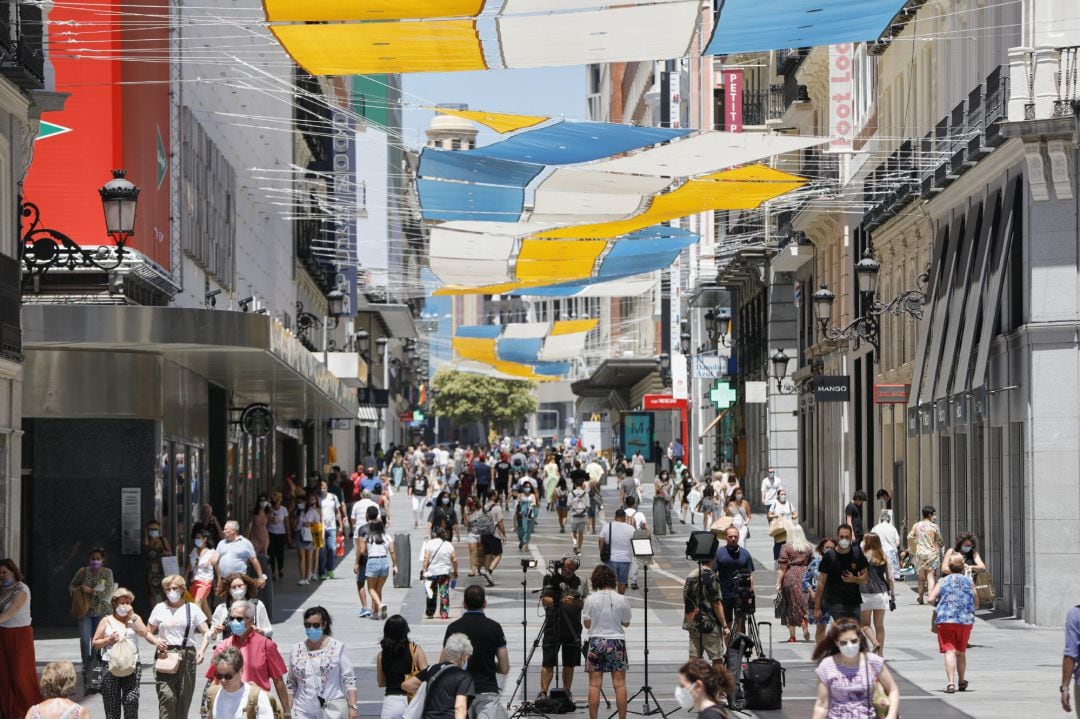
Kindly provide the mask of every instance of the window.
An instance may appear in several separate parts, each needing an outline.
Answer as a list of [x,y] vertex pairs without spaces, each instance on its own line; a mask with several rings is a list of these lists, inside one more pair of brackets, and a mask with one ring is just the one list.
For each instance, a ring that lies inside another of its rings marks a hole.
[[451,150],[461,150],[462,148],[461,140],[456,138],[451,140]]

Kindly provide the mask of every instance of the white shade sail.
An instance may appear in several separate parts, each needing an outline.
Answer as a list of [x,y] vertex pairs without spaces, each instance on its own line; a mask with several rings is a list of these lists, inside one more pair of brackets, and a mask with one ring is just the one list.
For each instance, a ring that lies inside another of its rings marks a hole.
[[668,178],[636,176],[559,167],[536,188],[530,221],[535,223],[574,224],[611,221],[628,218],[642,210],[648,197],[666,188],[671,182]]
[[594,9],[613,5],[624,6],[647,5],[680,2],[684,0],[606,0],[554,0],[505,0],[501,14],[506,15],[545,13]]

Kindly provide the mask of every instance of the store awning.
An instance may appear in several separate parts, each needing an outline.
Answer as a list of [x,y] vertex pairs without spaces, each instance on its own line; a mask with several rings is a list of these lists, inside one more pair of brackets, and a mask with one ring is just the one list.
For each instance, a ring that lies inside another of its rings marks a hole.
[[387,332],[389,337],[401,339],[410,338],[416,338],[418,334],[414,321],[412,309],[407,304],[390,304],[375,303],[361,306],[357,309],[357,314],[374,313],[379,315],[381,321]]
[[379,422],[379,411],[376,407],[369,405],[360,405],[357,413],[358,425],[366,427],[377,427]]
[[290,333],[268,315],[228,311],[166,307],[94,305],[27,305],[22,308],[23,344],[27,352],[57,350],[155,353],[246,399],[267,402],[279,418],[352,418],[357,416],[355,393],[344,385]]
[[617,358],[604,360],[588,379],[576,381],[571,386],[573,393],[580,397],[588,397],[607,396],[610,391],[626,391],[651,374],[659,372],[659,364],[655,358]]
[[729,407],[716,416],[704,430],[699,434],[699,438],[703,438],[707,436],[726,415],[730,412],[731,408]]

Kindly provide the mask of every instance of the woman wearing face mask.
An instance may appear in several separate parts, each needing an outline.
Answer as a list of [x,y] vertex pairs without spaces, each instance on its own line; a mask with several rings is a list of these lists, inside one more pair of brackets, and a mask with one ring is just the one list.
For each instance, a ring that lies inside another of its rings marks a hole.
[[788,523],[787,528],[788,541],[782,549],[778,559],[776,587],[778,593],[782,592],[786,608],[786,613],[783,619],[789,630],[789,643],[796,643],[796,628],[802,627],[804,640],[809,641],[808,617],[809,613],[808,599],[802,588],[806,572],[813,559],[814,546],[806,539],[804,529],[800,525]]
[[260,560],[261,566],[265,567],[269,563],[263,558],[268,557],[270,542],[268,528],[271,512],[271,505],[267,495],[264,493],[259,495],[256,504],[251,513],[248,527],[245,535],[251,542]]
[[752,517],[752,512],[750,504],[745,498],[743,487],[737,487],[732,495],[730,501],[734,501],[737,509],[740,514],[747,529],[746,537],[750,538],[750,521]]
[[978,599],[973,581],[965,572],[965,558],[955,553],[947,564],[949,571],[937,584],[928,596],[928,602],[936,607],[934,618],[936,624],[939,650],[945,657],[945,669],[948,682],[944,692],[951,694],[958,689],[965,692],[969,684],[966,678],[966,650],[974,622],[974,614]]
[[322,523],[322,516],[318,498],[316,494],[307,494],[300,510],[296,524],[297,528],[297,540],[296,545],[298,550],[300,579],[297,585],[307,585],[315,578],[316,562],[315,535]]
[[922,511],[922,520],[914,525],[907,536],[909,554],[913,557],[913,562],[918,574],[918,592],[917,603],[923,604],[926,590],[932,592],[935,586],[937,572],[941,564],[941,549],[945,546],[936,521],[936,510],[931,506],[925,506]]
[[161,559],[164,556],[172,556],[173,552],[167,539],[162,536],[160,522],[151,519],[147,524],[143,545],[143,552],[147,559],[147,580],[150,605],[155,605],[163,600],[161,585],[164,575]]
[[435,537],[426,541],[422,547],[420,581],[428,583],[425,614],[429,618],[433,618],[437,604],[441,620],[448,618],[450,582],[458,577],[457,559],[453,544],[448,540],[446,530],[438,528]]
[[679,518],[682,525],[687,523],[686,517],[692,506],[691,501],[691,495],[696,484],[689,470],[684,470],[681,476],[679,484],[680,506],[680,511]]
[[267,527],[269,540],[270,578],[283,579],[285,551],[288,541],[288,509],[281,503],[282,497],[281,492],[275,491],[271,493],[271,504]]
[[89,667],[92,653],[91,641],[102,619],[112,614],[111,598],[115,587],[111,570],[105,566],[105,551],[100,548],[94,548],[89,552],[87,565],[77,571],[68,587],[69,594],[82,593],[87,613],[79,619],[80,643],[84,678]]
[[942,561],[942,575],[951,574],[950,563],[952,558],[959,556],[963,561],[964,565],[962,571],[972,577],[977,573],[986,571],[986,567],[976,548],[977,541],[975,535],[964,531],[957,536],[955,544],[946,551]]
[[770,522],[770,528],[769,533],[774,539],[773,554],[774,560],[778,561],[781,550],[787,540],[785,532],[777,530],[774,520],[787,520],[793,523],[797,521],[798,515],[793,504],[787,501],[787,491],[781,488],[777,493],[775,502],[769,507],[767,515]]
[[[184,601],[183,596],[186,586],[185,580],[180,575],[170,575],[161,580],[166,599],[154,607],[148,619],[147,624],[151,638],[147,639],[157,647],[157,659],[167,660],[178,659],[178,666],[174,672],[159,671],[155,667],[155,680],[159,705],[159,719],[187,719],[195,686],[195,667],[202,662],[209,640],[209,630],[206,616],[196,604]],[[196,649],[195,634],[203,634],[200,646]]]
[[307,609],[303,616],[306,639],[293,647],[290,657],[286,686],[289,695],[293,719],[322,719],[326,717],[358,719],[358,706],[356,677],[344,644],[331,636],[332,620],[327,610],[319,605]]
[[[828,551],[835,548],[835,540],[830,537],[826,537],[819,541],[816,547],[816,555],[809,564],[802,580],[802,590],[807,597],[806,601],[809,609],[818,589],[819,566],[822,559]],[[808,624],[816,624],[815,639],[816,644],[822,642],[831,619],[827,608],[823,605],[822,610],[819,617],[815,619],[815,612],[808,612],[807,618]]]
[[229,609],[235,601],[246,600],[255,606],[256,612],[252,631],[272,639],[273,628],[268,616],[265,604],[257,599],[258,586],[255,580],[246,574],[234,573],[223,578],[218,588],[219,595],[225,596],[226,600],[215,608],[210,621],[211,633],[210,637],[213,641],[226,633]]
[[92,640],[93,648],[102,650],[102,660],[108,665],[113,648],[122,642],[127,642],[136,659],[134,671],[130,674],[119,677],[106,670],[103,678],[101,691],[106,719],[121,719],[122,711],[125,719],[137,719],[140,693],[141,669],[136,636],[143,637],[149,641],[153,641],[145,624],[134,612],[132,606],[134,595],[130,590],[122,587],[116,589],[111,596],[112,614],[101,621]]
[[811,659],[818,663],[816,670],[818,680],[813,719],[877,719],[878,714],[873,701],[874,685],[880,683],[888,698],[888,708],[884,719],[897,719],[900,700],[899,689],[883,659],[869,652],[857,622],[843,617],[833,624],[826,636],[816,647]]
[[457,515],[449,491],[444,490],[437,495],[434,508],[429,519],[429,536],[435,536],[436,530],[442,529],[447,538],[453,537],[457,530]]
[[694,658],[679,669],[679,684],[675,689],[675,698],[682,709],[688,711],[697,710],[697,719],[728,719],[730,715],[719,705],[735,688],[733,677],[727,669],[719,665],[714,666],[704,659]]
[[527,550],[535,525],[535,521],[539,511],[539,505],[531,484],[524,483],[515,508],[515,523],[519,540],[519,549]]
[[[15,562],[10,559],[0,559],[0,689],[0,716],[23,717],[30,706],[42,700],[36,671],[34,637],[31,618],[31,603],[30,590],[23,582],[23,578]],[[72,668],[72,685],[74,685],[74,672]]]
[[215,577],[215,568],[218,558],[217,552],[208,545],[206,530],[198,530],[192,534],[194,547],[190,554],[189,585],[192,596],[205,614],[209,615],[210,611],[208,599],[213,588]]

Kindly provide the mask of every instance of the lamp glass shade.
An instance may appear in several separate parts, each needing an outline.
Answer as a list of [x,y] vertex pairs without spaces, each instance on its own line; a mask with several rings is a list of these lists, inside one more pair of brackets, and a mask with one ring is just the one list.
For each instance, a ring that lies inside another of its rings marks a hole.
[[823,285],[818,291],[813,294],[812,299],[817,320],[827,322],[831,319],[832,304],[836,296],[827,287]]
[[376,341],[377,348],[380,352],[384,350],[387,345],[389,341],[387,337],[379,337]]
[[683,354],[689,354],[691,347],[691,341],[692,339],[690,333],[683,333],[680,337],[681,348]]
[[344,307],[344,294],[339,290],[336,289],[327,294],[328,308],[328,312],[331,317],[339,317],[342,315]]
[[355,340],[358,350],[366,353],[370,345],[370,334],[365,330],[360,330],[355,335]]
[[778,349],[770,358],[773,368],[773,375],[775,379],[782,380],[786,377],[788,364],[790,359],[782,349]]
[[111,234],[130,235],[134,231],[137,202],[140,190],[125,178],[125,170],[113,170],[113,179],[104,185],[99,191],[104,210],[107,232]]
[[880,267],[880,263],[868,254],[856,264],[855,269],[857,285],[860,292],[866,294],[875,294],[877,290]]

